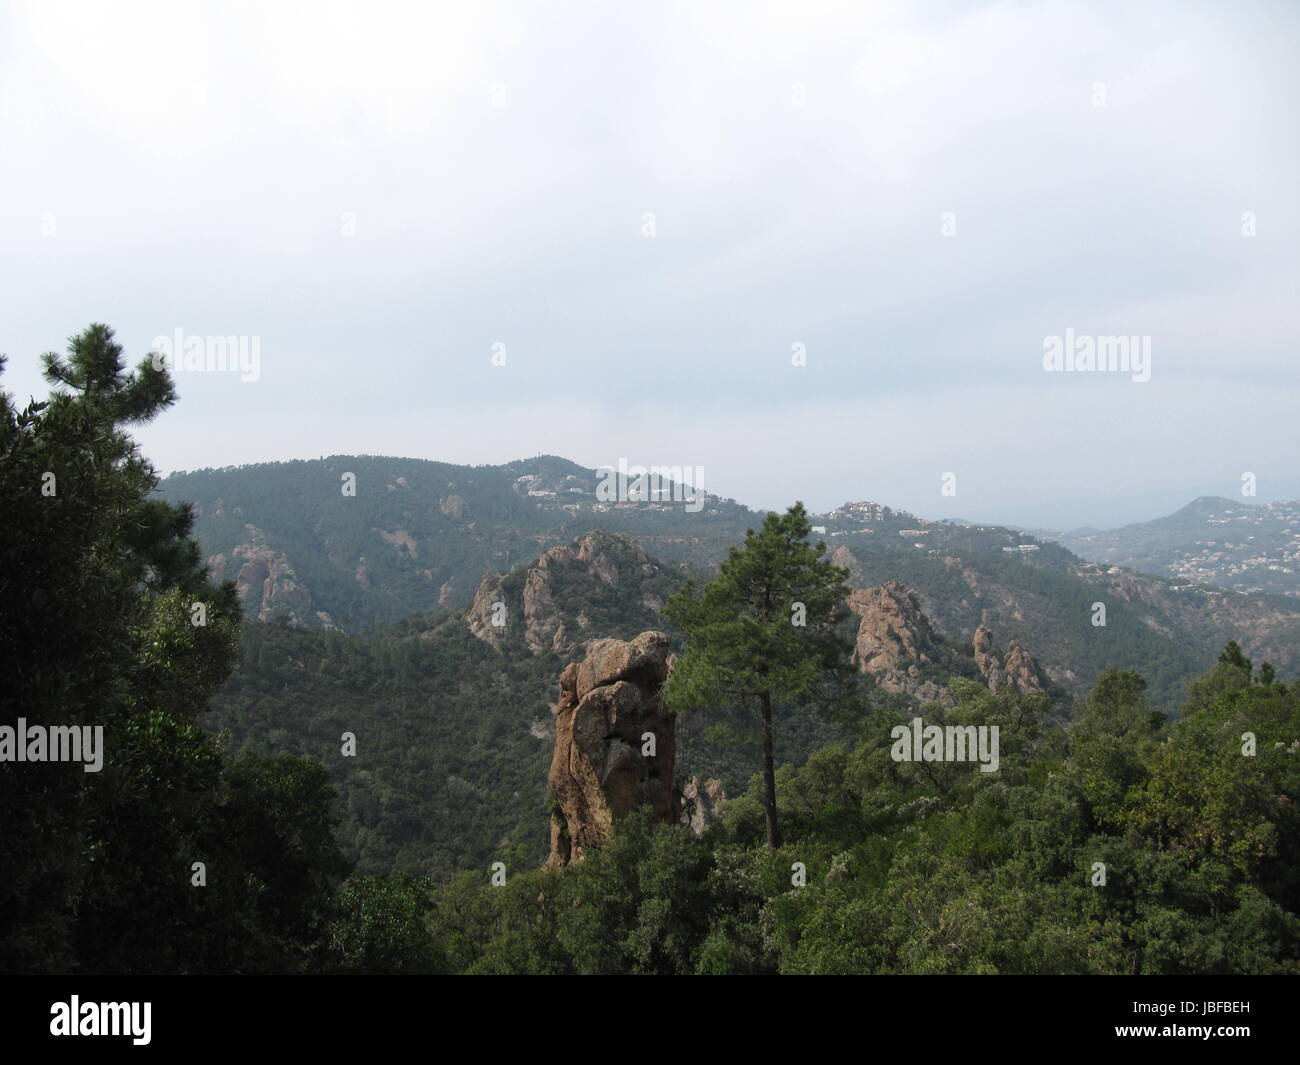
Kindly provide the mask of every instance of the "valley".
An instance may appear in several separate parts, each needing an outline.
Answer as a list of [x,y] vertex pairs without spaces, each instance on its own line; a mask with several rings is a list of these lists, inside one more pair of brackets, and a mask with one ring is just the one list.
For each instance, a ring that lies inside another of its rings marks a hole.
[[[698,514],[650,500],[607,504],[598,499],[599,474],[553,458],[477,468],[355,456],[172,477],[160,489],[170,499],[196,499],[196,534],[217,577],[233,580],[246,612],[240,665],[215,700],[205,725],[243,753],[300,755],[325,763],[340,794],[341,844],[362,872],[449,872],[505,856],[535,864],[546,856],[546,779],[559,674],[594,639],[666,630],[680,652],[680,638],[662,616],[664,602],[689,579],[704,580],[763,515],[713,496]],[[1300,611],[1285,603],[1083,560],[1059,544],[998,526],[931,521],[880,504],[859,501],[812,518],[831,560],[849,574],[855,663],[874,682],[878,704],[901,710],[928,702],[948,703],[951,680],[1047,693],[1062,720],[1108,666],[1140,671],[1152,706],[1176,715],[1190,680],[1203,673],[1230,639],[1289,676],[1300,664]],[[678,764],[684,788],[734,796],[749,784],[756,748],[741,738],[719,745],[706,723],[686,716],[678,732]],[[796,766],[827,744],[852,739],[852,728],[783,710],[777,759]],[[332,490],[343,471],[357,473],[358,496],[347,498]],[[358,758],[336,756],[342,731],[358,734]]]

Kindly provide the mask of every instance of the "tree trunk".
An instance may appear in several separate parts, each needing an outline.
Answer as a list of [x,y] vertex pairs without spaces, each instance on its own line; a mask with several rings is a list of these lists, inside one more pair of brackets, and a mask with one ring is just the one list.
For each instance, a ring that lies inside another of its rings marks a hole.
[[781,836],[777,818],[777,811],[775,789],[772,711],[770,693],[764,691],[761,695],[761,703],[763,742],[764,805],[768,846],[774,849],[781,847]]

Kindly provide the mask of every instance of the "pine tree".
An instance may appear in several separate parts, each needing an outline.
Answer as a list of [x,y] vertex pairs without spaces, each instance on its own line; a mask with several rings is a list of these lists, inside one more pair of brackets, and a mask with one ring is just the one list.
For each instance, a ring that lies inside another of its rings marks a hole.
[[774,849],[782,844],[776,809],[773,709],[786,704],[815,705],[825,713],[857,706],[857,675],[850,663],[852,646],[841,630],[846,615],[847,571],[825,560],[825,543],[809,544],[810,525],[803,504],[797,503],[783,515],[769,513],[759,531],[749,530],[742,546],[732,549],[716,577],[699,591],[690,582],[667,602],[664,615],[686,633],[686,649],[670,676],[664,695],[674,713],[694,708],[734,710],[755,715],[761,737],[767,842]]
[[[188,507],[149,498],[159,479],[124,427],[151,420],[175,400],[168,374],[147,358],[129,373],[111,328],[94,325],[70,340],[69,355],[43,357],[52,397],[20,409],[0,394],[0,724],[102,728],[102,764],[93,773],[59,761],[0,761],[0,871],[0,972],[155,972],[278,971],[304,968],[329,917],[334,883],[347,869],[332,835],[332,792],[325,767],[291,758],[230,760],[194,723],[235,665],[240,614],[233,584],[210,585]],[[211,869],[212,882],[197,890],[190,878],[195,860]]]

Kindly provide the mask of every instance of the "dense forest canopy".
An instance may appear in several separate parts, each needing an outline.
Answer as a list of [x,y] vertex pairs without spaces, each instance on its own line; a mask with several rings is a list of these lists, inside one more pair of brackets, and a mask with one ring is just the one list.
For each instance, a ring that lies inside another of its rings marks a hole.
[[[840,678],[864,686],[832,722],[818,716],[796,639],[754,617],[737,631],[801,682],[771,688],[778,745],[769,775],[752,740],[721,747],[684,718],[683,764],[725,778],[731,791],[720,820],[702,830],[633,813],[579,863],[543,869],[547,810],[545,726],[562,653],[476,638],[457,609],[426,611],[361,634],[243,620],[234,584],[212,582],[186,506],[155,497],[158,478],[127,432],[164,412],[176,398],[167,374],[146,360],[131,372],[110,328],[94,324],[45,362],[51,398],[20,408],[0,397],[0,495],[6,504],[0,562],[0,725],[103,728],[106,754],[99,772],[59,762],[1,760],[0,969],[10,972],[895,973],[1295,973],[1300,965],[1300,687],[1231,642],[1180,695],[1177,716],[1162,713],[1139,669],[1104,667],[1087,692],[992,690],[956,657],[942,699],[917,706],[854,675]],[[799,547],[807,517],[794,510],[772,522],[792,535],[752,571],[726,567],[668,611],[682,654],[691,702],[717,700],[732,584],[781,566],[816,618],[830,611],[840,577]],[[897,759],[894,730],[915,716],[952,729],[997,729],[1001,744],[995,773],[964,762]],[[655,611],[649,584],[634,602],[559,579],[556,598],[606,635],[630,637]],[[806,651],[820,660],[840,639],[830,622]]]

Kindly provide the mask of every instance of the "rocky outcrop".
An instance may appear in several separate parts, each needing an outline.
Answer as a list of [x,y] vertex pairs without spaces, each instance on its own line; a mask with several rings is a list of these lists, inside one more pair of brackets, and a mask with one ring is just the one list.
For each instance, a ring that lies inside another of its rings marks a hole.
[[[948,691],[933,680],[922,679],[922,666],[938,666],[941,672],[954,667],[952,647],[948,646],[923,612],[918,595],[895,581],[870,589],[853,591],[848,600],[849,607],[861,617],[852,659],[861,671],[872,675],[883,690],[925,701],[951,702]],[[974,665],[993,693],[1009,685],[1018,693],[1047,690],[1046,676],[1030,653],[1013,640],[1004,655],[997,649],[986,616],[973,635]]]
[[225,578],[227,563],[227,557],[223,554],[219,553],[210,556],[207,560],[207,565],[209,573],[209,579],[214,583],[221,583]]
[[991,691],[996,692],[1001,686],[1003,675],[1001,660],[994,646],[991,632],[984,624],[980,624],[975,631],[973,639],[974,658],[977,668],[988,684]]
[[297,625],[307,620],[317,621],[319,613],[311,610],[312,600],[309,590],[300,581],[285,554],[270,547],[263,532],[249,523],[244,527],[249,540],[234,548],[229,563],[224,555],[216,555],[209,559],[213,579],[219,581],[227,578],[228,571],[239,565],[234,577],[237,594],[246,611],[263,621],[282,617]]
[[923,612],[917,595],[897,582],[889,582],[876,588],[852,591],[848,601],[850,608],[861,617],[852,660],[864,672],[880,675],[900,670],[909,662],[930,663],[937,639],[930,622]]
[[[643,616],[632,624],[654,624],[667,582],[659,567],[633,537],[594,531],[567,544],[554,546],[508,578],[490,573],[484,577],[466,617],[471,633],[498,648],[515,632],[530,653],[568,655],[581,646],[590,622],[584,610],[566,614],[557,603],[557,597],[567,602],[602,602],[612,605],[638,601]],[[504,605],[493,616],[494,603]],[[506,625],[492,624],[494,617]]]
[[[556,807],[552,814],[550,865],[561,866],[580,860],[588,848],[599,845],[611,835],[616,821],[644,805],[651,808],[656,819],[670,824],[680,819],[680,800],[674,790],[675,722],[662,703],[660,692],[671,667],[668,635],[649,630],[629,642],[610,639],[591,641],[582,662],[568,664],[561,675],[559,700],[554,709],[555,748],[548,779]],[[647,733],[653,737],[653,754],[642,753],[649,748]]]
[[1043,675],[1032,655],[1017,642],[1011,640],[1005,657],[1001,656],[995,646],[991,630],[982,623],[977,628],[973,639],[974,657],[977,668],[988,684],[990,691],[996,693],[1009,684],[1014,691],[1021,693],[1044,690]]
[[505,594],[500,575],[489,573],[483,577],[473,601],[466,615],[466,622],[473,635],[499,649],[504,641],[509,623],[509,614],[505,602]]
[[563,655],[569,648],[564,632],[564,627],[559,617],[550,590],[550,575],[545,563],[550,551],[539,559],[538,566],[530,571],[525,582],[522,596],[525,644],[534,655],[549,648]]
[[691,777],[682,788],[682,820],[698,835],[711,825],[721,821],[723,814],[723,807],[726,797],[722,782],[717,779],[710,779],[701,784],[697,777]]
[[849,595],[848,606],[861,617],[851,660],[861,671],[872,675],[885,691],[913,695],[923,699],[938,699],[944,691],[932,682],[918,679],[919,665],[931,664],[937,658],[939,638],[921,608],[918,595],[897,582],[888,582],[876,588],[855,590]]
[[1004,676],[1015,688],[1018,692],[1042,691],[1044,687],[1041,678],[1041,672],[1034,657],[1017,642],[1012,640],[1004,664]]
[[392,532],[377,528],[372,528],[372,532],[376,532],[384,542],[401,550],[405,550],[411,559],[418,559],[418,551],[416,542],[407,530],[399,528]]

